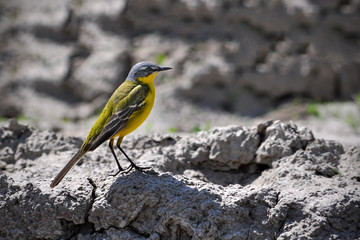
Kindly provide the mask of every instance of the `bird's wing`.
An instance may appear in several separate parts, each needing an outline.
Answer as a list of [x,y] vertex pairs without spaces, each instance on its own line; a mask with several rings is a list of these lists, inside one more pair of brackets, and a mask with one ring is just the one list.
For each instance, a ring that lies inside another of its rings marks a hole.
[[137,111],[141,109],[145,104],[145,99],[149,90],[148,86],[142,85],[138,85],[124,98],[114,106],[113,114],[112,114],[104,127],[97,137],[93,140],[91,144],[90,151],[94,150],[104,142],[114,136],[127,125],[129,119],[132,114]]

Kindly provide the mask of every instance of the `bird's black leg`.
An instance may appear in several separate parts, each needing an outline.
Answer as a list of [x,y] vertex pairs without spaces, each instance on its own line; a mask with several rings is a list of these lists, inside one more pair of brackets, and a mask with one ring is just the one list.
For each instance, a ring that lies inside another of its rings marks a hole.
[[109,143],[109,147],[115,159],[118,166],[118,170],[119,169],[117,173],[113,174],[111,174],[111,176],[115,176],[119,174],[121,171],[125,171],[124,170],[121,166],[115,154],[113,147],[113,143],[114,139],[110,139]]
[[128,168],[126,172],[128,172],[132,170],[134,167],[137,171],[138,170],[142,172],[147,169],[150,169],[150,167],[140,167],[135,164],[128,156],[125,152],[120,146],[121,142],[121,139],[119,142],[118,140],[116,145],[118,148],[124,155],[131,164],[129,168]]

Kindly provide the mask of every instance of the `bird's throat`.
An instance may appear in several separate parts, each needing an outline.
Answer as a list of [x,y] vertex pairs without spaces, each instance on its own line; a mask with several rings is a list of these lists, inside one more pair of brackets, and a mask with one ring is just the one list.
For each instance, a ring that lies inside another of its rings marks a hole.
[[138,81],[143,83],[152,84],[153,82],[153,81],[158,73],[159,72],[154,72],[156,73],[153,73],[146,77],[141,77],[137,78]]

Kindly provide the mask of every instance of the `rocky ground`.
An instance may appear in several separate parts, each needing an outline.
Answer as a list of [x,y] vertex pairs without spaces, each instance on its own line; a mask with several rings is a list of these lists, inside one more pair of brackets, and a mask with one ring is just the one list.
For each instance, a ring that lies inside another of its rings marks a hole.
[[[106,144],[83,158],[54,190],[49,187],[51,181],[80,146],[82,142],[79,138],[68,137],[49,131],[40,131],[18,123],[14,119],[0,128],[1,165],[0,186],[0,239],[195,239],[360,239],[360,147],[352,147],[345,151],[340,143],[315,138],[310,130],[285,122],[267,122],[251,127],[234,126],[217,128],[191,135],[159,134],[130,137],[124,142],[124,149],[141,166],[152,167],[147,173],[136,171],[114,177],[108,176],[116,171],[116,165]],[[128,164],[122,160],[122,166]]]
[[[200,0],[196,1],[180,0],[114,0],[102,1],[80,0],[55,0],[49,1],[13,0],[0,2],[0,238],[7,239],[298,239],[360,239],[359,226],[360,88],[360,3],[356,0],[341,1],[281,0]],[[49,189],[49,183],[81,144],[109,96],[124,79],[132,65],[144,60],[174,67],[172,71],[159,74],[155,81],[157,95],[154,108],[147,121],[133,134],[125,138],[124,149],[141,165],[153,167],[150,173],[133,172],[110,178],[116,166],[106,145],[86,155],[57,188]]]

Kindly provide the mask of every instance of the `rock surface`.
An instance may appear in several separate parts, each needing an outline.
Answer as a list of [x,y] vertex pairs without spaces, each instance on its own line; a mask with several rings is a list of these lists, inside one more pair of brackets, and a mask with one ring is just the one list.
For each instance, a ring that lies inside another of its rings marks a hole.
[[[40,131],[12,121],[0,127],[0,239],[241,239],[360,239],[360,149],[354,146],[346,150],[338,143],[315,138],[310,130],[291,123],[269,121],[253,127],[232,126],[212,129],[206,132],[184,135],[158,134],[128,137],[123,144],[125,151],[141,166],[149,166],[153,169],[145,173],[135,171],[115,177],[108,176],[117,169],[110,152],[105,145],[88,154],[78,163],[54,190],[49,187],[51,180],[70,158],[82,143],[79,138],[65,137],[50,131]],[[122,165],[129,164],[121,161]]]

